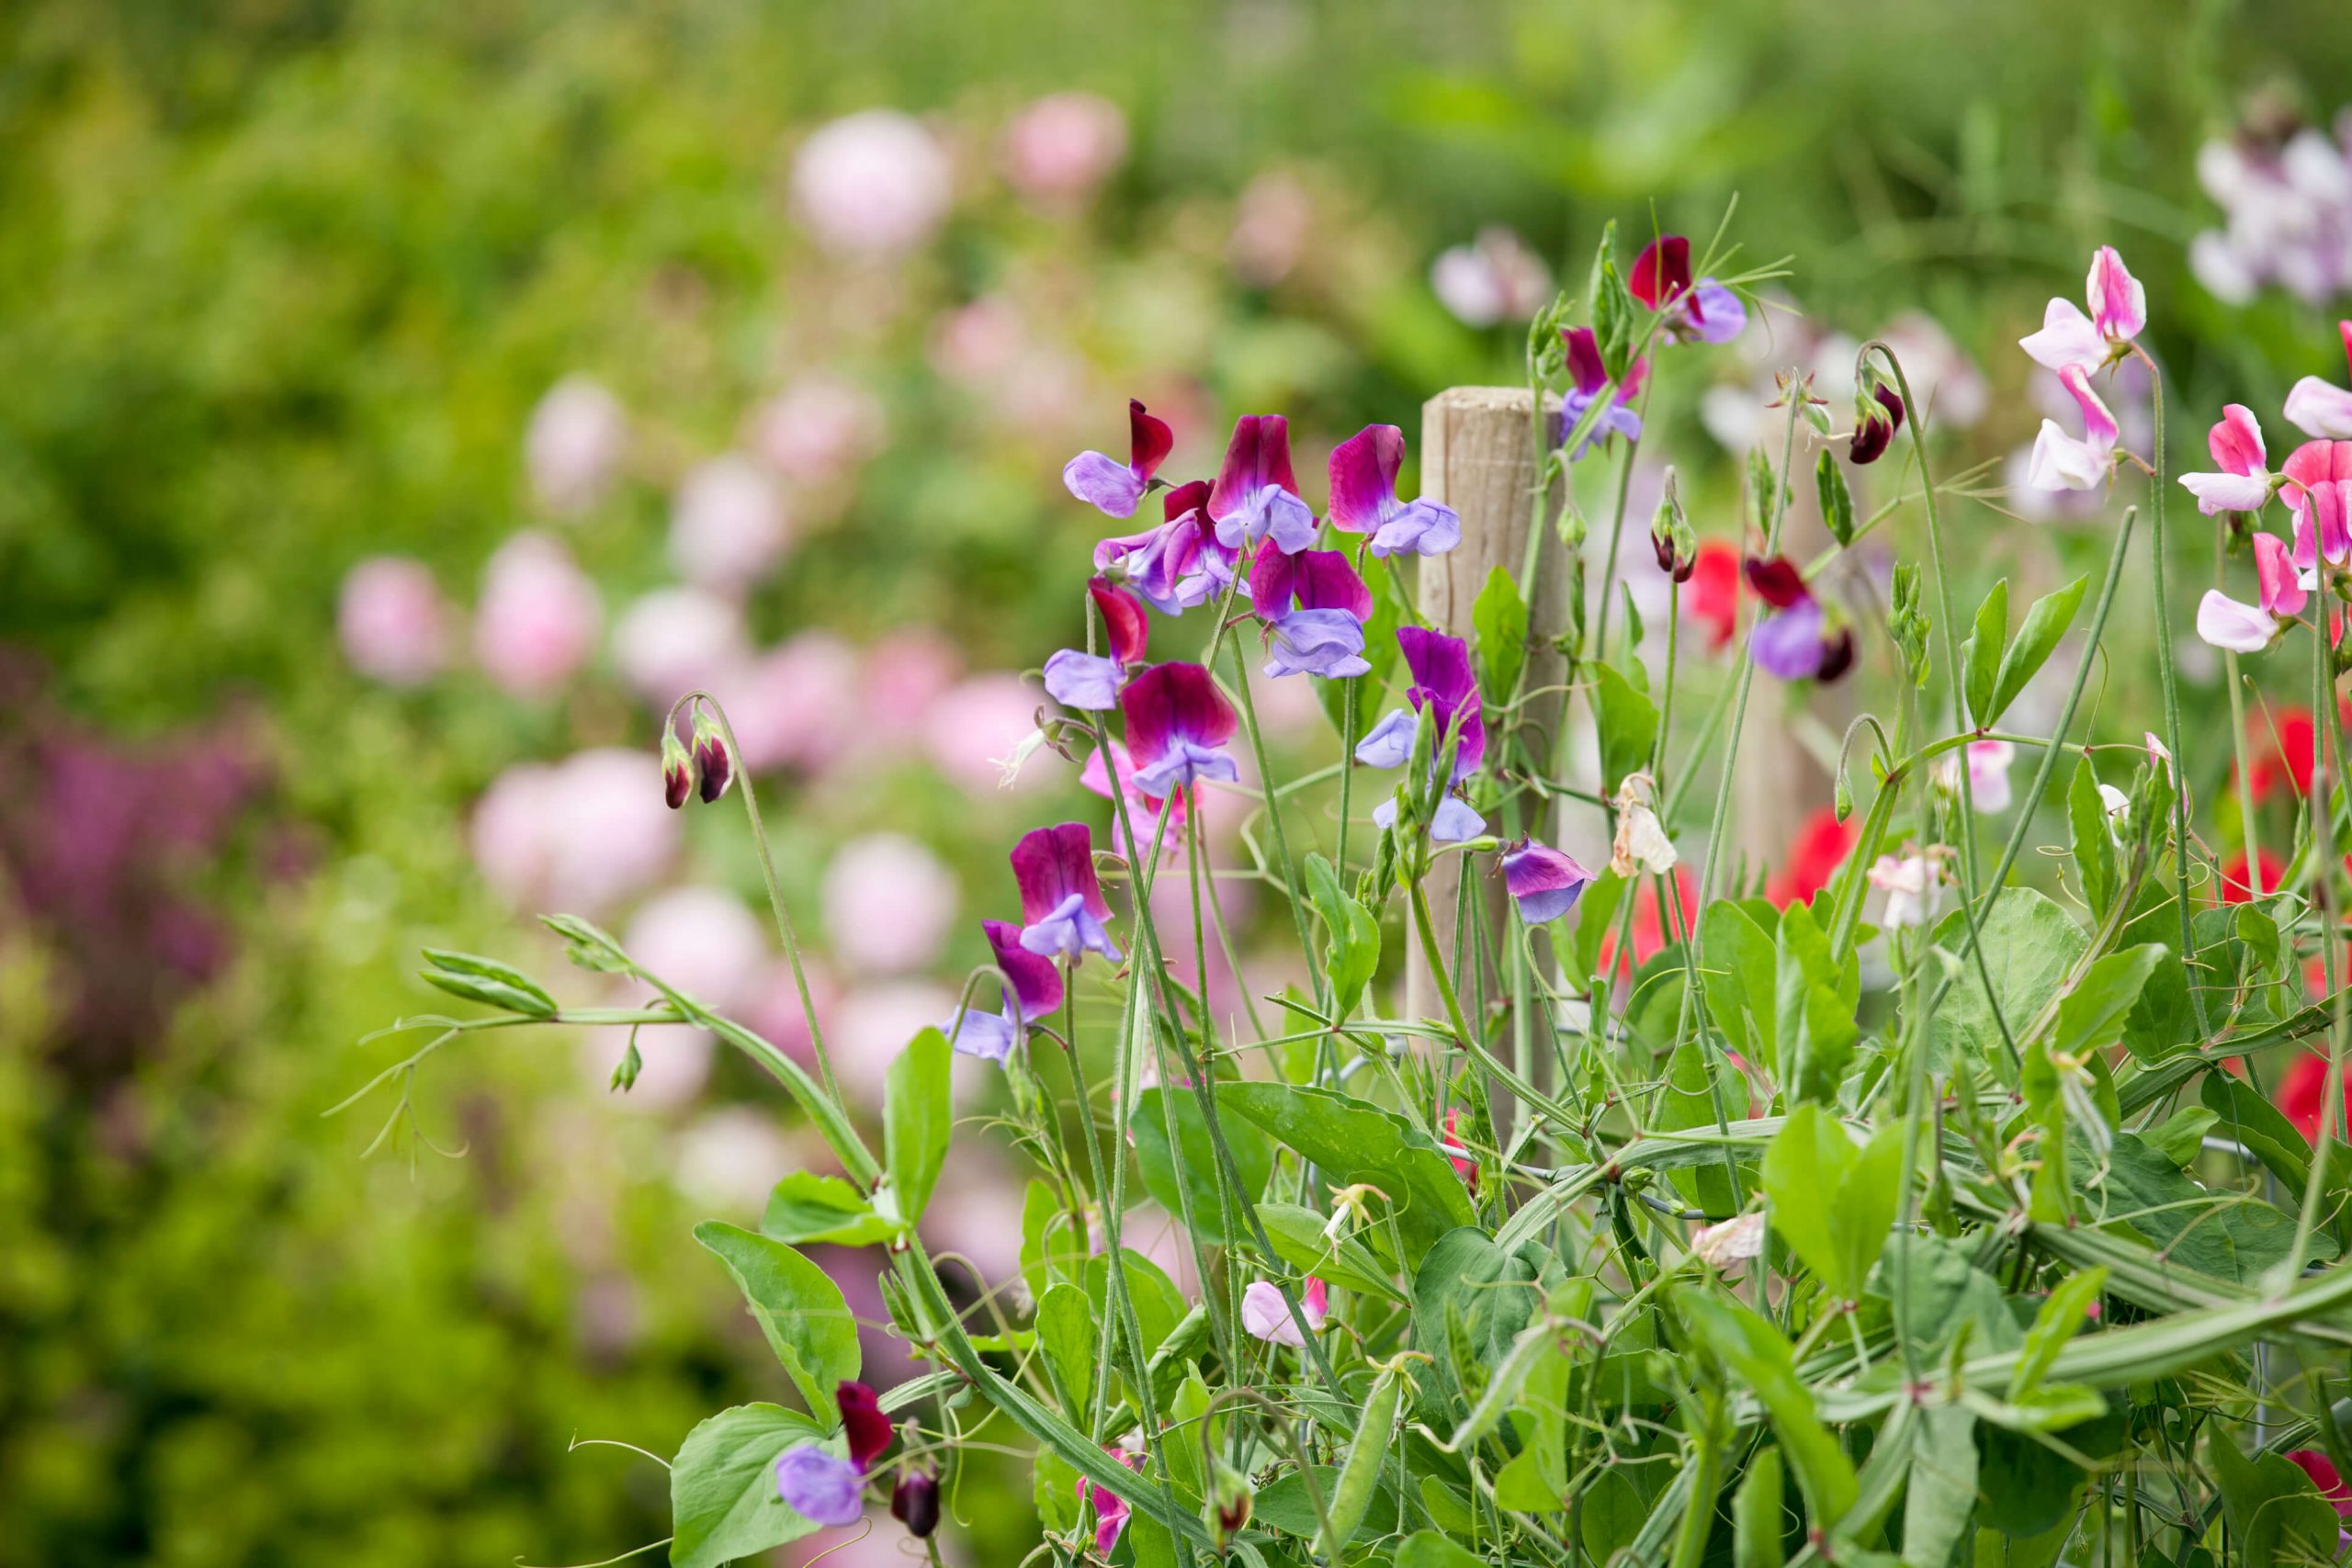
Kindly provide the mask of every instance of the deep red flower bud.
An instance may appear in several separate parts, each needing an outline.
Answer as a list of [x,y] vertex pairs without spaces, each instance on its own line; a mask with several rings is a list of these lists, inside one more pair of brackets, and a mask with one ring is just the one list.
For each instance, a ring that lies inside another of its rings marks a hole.
[[894,1488],[889,1511],[915,1538],[927,1538],[934,1532],[940,1517],[938,1474],[934,1469],[902,1471]]
[[1849,459],[1857,465],[1873,463],[1885,454],[1903,423],[1905,411],[1899,394],[1883,383],[1871,389],[1875,408],[1857,400],[1856,426],[1849,448]]
[[731,755],[717,728],[697,711],[694,728],[693,759],[699,775],[699,795],[704,803],[714,803],[722,797],[731,784],[733,768]]
[[838,1384],[836,1395],[851,1459],[862,1472],[868,1471],[893,1441],[893,1426],[880,1407],[876,1391],[863,1382],[844,1380]]
[[1826,684],[1836,681],[1847,672],[1854,663],[1856,649],[1855,639],[1850,627],[1840,627],[1834,635],[1825,639],[1821,662],[1815,675],[1816,682]]
[[1764,558],[1748,557],[1744,563],[1745,575],[1751,590],[1774,609],[1785,609],[1806,601],[1812,597],[1794,565],[1782,557]]
[[695,768],[692,757],[673,732],[665,731],[662,750],[665,801],[671,809],[680,809],[695,791],[696,783]]

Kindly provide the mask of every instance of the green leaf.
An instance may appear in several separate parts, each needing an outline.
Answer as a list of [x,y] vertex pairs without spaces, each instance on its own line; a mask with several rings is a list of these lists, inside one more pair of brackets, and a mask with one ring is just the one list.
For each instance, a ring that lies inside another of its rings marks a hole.
[[1737,902],[1724,898],[1707,906],[1700,920],[1702,987],[1711,1018],[1732,1049],[1768,1073],[1777,1073],[1775,978],[1776,953],[1773,935]]
[[2058,1007],[2052,1049],[2075,1056],[2089,1049],[2117,1042],[2125,1021],[2157,966],[2169,955],[2171,950],[2160,943],[2147,943],[2093,961]]
[[[2119,1219],[2159,1248],[2170,1265],[2251,1287],[2259,1287],[2268,1270],[2284,1261],[2292,1247],[2295,1223],[2273,1205],[2237,1192],[2209,1190],[2132,1133],[2116,1133],[2105,1162],[2097,1161],[2076,1134],[2069,1137],[2068,1160],[2076,1171],[2075,1184],[2088,1201],[2092,1219]],[[2324,1231],[2312,1237],[2315,1257],[2333,1256],[2333,1245]]]
[[2266,1454],[2250,1459],[2238,1449],[2233,1434],[2214,1423],[2207,1447],[2223,1503],[2223,1516],[2239,1550],[2234,1561],[2248,1568],[2270,1568],[2278,1562],[2324,1562],[2335,1560],[2340,1519],[2317,1493],[2306,1473],[2281,1454]]
[[2078,761],[2070,784],[2067,806],[2073,857],[2086,900],[2097,917],[2105,918],[2118,889],[2119,875],[2116,850],[2105,803],[2100,795],[2089,755],[2086,753]]
[[1573,977],[1581,983],[1598,973],[1601,946],[1612,939],[1622,902],[1628,893],[1630,882],[1603,866],[1579,897],[1576,910],[1576,922],[1570,945],[1577,970]]
[[1473,624],[1476,650],[1486,675],[1485,689],[1495,701],[1508,702],[1514,693],[1524,662],[1530,619],[1529,608],[1508,570],[1497,563],[1473,604]]
[[[1714,1082],[1704,1048],[1695,1035],[1676,1047],[1667,1065],[1665,1092],[1657,1103],[1656,1129],[1669,1132],[1716,1125],[1718,1106],[1714,1093]],[[1720,1161],[1668,1172],[1669,1179],[1683,1196],[1711,1216],[1727,1217],[1737,1210],[1728,1173]]]
[[430,969],[419,971],[419,976],[429,984],[451,995],[501,1010],[530,1018],[545,1019],[553,1017],[558,1010],[545,992],[533,986],[524,989],[496,978],[469,973]]
[[[1183,1296],[1163,1269],[1129,1246],[1120,1249],[1127,1288],[1135,1309],[1144,1353],[1147,1359],[1171,1337],[1188,1314]],[[1106,1255],[1089,1258],[1084,1265],[1084,1285],[1099,1323],[1111,1314],[1110,1260]]]
[[1733,1505],[1735,1568],[1781,1568],[1785,1561],[1785,1483],[1781,1452],[1777,1447],[1762,1447],[1749,1462],[1747,1475],[1736,1491]]
[[838,1382],[856,1378],[861,1364],[857,1329],[842,1292],[821,1269],[787,1246],[734,1225],[713,1221],[696,1226],[694,1237],[725,1264],[750,1304],[754,1319],[812,1411],[834,1414]]
[[2007,637],[2007,581],[2004,579],[1997,581],[1975,614],[1973,635],[1963,643],[1961,650],[1965,700],[1976,728],[1989,728],[2002,651]]
[[[1317,1535],[1319,1525],[1305,1476],[1293,1470],[1258,1490],[1253,1502],[1253,1522],[1291,1536],[1307,1540]],[[1385,1485],[1374,1489],[1361,1527],[1376,1537],[1393,1532],[1396,1527],[1397,1510],[1395,1493]],[[1330,1506],[1340,1473],[1338,1465],[1315,1465],[1314,1478],[1327,1508]]]
[[[2200,1100],[2215,1114],[2219,1130],[2242,1145],[2282,1182],[2286,1190],[2299,1201],[2308,1187],[2312,1150],[2299,1130],[2253,1086],[2220,1071],[2207,1072],[2199,1087]],[[2344,1186],[2347,1162],[2343,1144],[2332,1145],[2325,1184],[2330,1190]]]
[[1827,1101],[1835,1099],[1860,1033],[1856,1020],[1860,993],[1858,961],[1850,953],[1841,964],[1808,905],[1792,904],[1781,916],[1775,963],[1775,1044],[1788,1094],[1792,1098]]
[[760,1226],[763,1235],[792,1245],[817,1243],[854,1247],[888,1242],[903,1228],[873,1211],[845,1179],[798,1170],[782,1179],[771,1192]]
[[784,1503],[776,1491],[775,1462],[787,1450],[823,1439],[823,1433],[803,1415],[774,1404],[753,1404],[724,1410],[695,1426],[678,1450],[670,1471],[673,1533],[668,1560],[675,1568],[710,1568],[739,1560],[748,1560],[820,1528]]
[[1324,1216],[1299,1205],[1269,1201],[1257,1204],[1258,1216],[1278,1258],[1303,1274],[1317,1276],[1340,1288],[1383,1294],[1400,1302],[1408,1299],[1367,1246],[1354,1236],[1342,1237],[1336,1245],[1323,1235]]
[[604,973],[623,973],[630,967],[629,962],[615,938],[590,920],[570,914],[541,915],[542,922],[567,941],[566,959],[586,971]]
[[2036,601],[2029,611],[2018,634],[2001,659],[1989,713],[1978,716],[1980,728],[1994,725],[2045,662],[2073,622],[2089,581],[2086,575]]
[[885,1105],[886,1167],[899,1217],[910,1225],[918,1222],[940,1177],[949,1145],[953,1121],[950,1089],[951,1049],[939,1029],[928,1028],[919,1032],[888,1069]]
[[1843,473],[1829,449],[1825,446],[1819,453],[1816,464],[1816,487],[1822,518],[1832,537],[1842,547],[1851,544],[1855,523],[1853,498]]
[[489,958],[447,950],[425,948],[423,954],[434,969],[451,976],[469,976],[487,982],[495,989],[515,992],[529,999],[530,1006],[514,1010],[549,1017],[558,1010],[555,1000],[534,979],[513,966]]
[[1698,1340],[1758,1396],[1796,1475],[1813,1529],[1825,1534],[1851,1509],[1858,1496],[1858,1481],[1850,1459],[1818,1417],[1812,1393],[1796,1371],[1789,1344],[1771,1325],[1737,1303],[1690,1288],[1678,1293],[1676,1300]]
[[1316,852],[1305,858],[1310,901],[1328,935],[1323,966],[1332,987],[1339,1018],[1344,1020],[1356,1005],[1378,969],[1382,947],[1379,921],[1360,901],[1346,895],[1329,862]]
[[1484,1568],[1485,1561],[1438,1531],[1424,1529],[1407,1537],[1396,1549],[1394,1559],[1395,1568]]
[[1973,1414],[1960,1405],[1943,1404],[1925,1407],[1913,1447],[1905,1495],[1903,1537],[1903,1561],[1907,1568],[1947,1568],[1960,1542],[1966,1537],[1976,1505],[1977,1464]]
[[1217,1085],[1217,1103],[1311,1161],[1329,1183],[1340,1186],[1367,1181],[1389,1196],[1408,1254],[1402,1261],[1409,1267],[1447,1230],[1474,1223],[1475,1211],[1463,1180],[1435,1142],[1397,1115],[1340,1091],[1250,1080]]
[[1604,793],[1614,795],[1626,774],[1649,767],[1656,739],[1659,715],[1652,699],[1611,665],[1596,662],[1589,667],[1594,679],[1593,703],[1600,742]]
[[1462,1350],[1469,1371],[1480,1376],[1508,1361],[1516,1337],[1526,1327],[1541,1301],[1539,1252],[1532,1244],[1515,1252],[1507,1252],[1481,1229],[1465,1225],[1448,1233],[1430,1249],[1414,1277],[1412,1327],[1415,1348],[1430,1356],[1435,1367],[1420,1376],[1423,1410],[1442,1410],[1452,1398],[1470,1399],[1474,1391],[1464,1387],[1455,1351]]
[[1037,1338],[1051,1366],[1059,1375],[1070,1401],[1068,1414],[1074,1424],[1083,1426],[1088,1422],[1100,1347],[1095,1318],[1086,1292],[1073,1284],[1059,1281],[1037,1300],[1035,1321]]
[[[2063,908],[2033,889],[2012,886],[2002,889],[1980,924],[1983,959],[2003,1013],[2013,1029],[2022,1029],[2045,1009],[2089,943],[2086,935]],[[1966,949],[1967,932],[1963,913],[1955,909],[1936,925],[1932,941],[1958,964],[1958,976],[1929,1021],[1931,1055],[1939,1065],[1960,1058],[1976,1062],[1999,1062],[2002,1055],[2001,1036],[1975,960],[1958,957]]]
[[2105,1268],[2094,1267],[2066,1277],[2048,1296],[2025,1337],[2010,1382],[2008,1396],[2014,1404],[2029,1399],[2040,1386],[2061,1351],[2084,1323],[2104,1290],[2107,1278]]
[[[1192,1223],[1203,1240],[1214,1246],[1231,1246],[1247,1234],[1246,1227],[1229,1235],[1220,1195],[1225,1190],[1215,1148],[1196,1092],[1189,1089],[1172,1091],[1154,1087],[1138,1093],[1128,1126],[1146,1190],[1171,1216],[1182,1216],[1189,1200]],[[1219,1118],[1244,1189],[1242,1201],[1253,1202],[1264,1190],[1272,1168],[1272,1150],[1265,1135],[1249,1122]],[[1176,1145],[1169,1143],[1169,1122],[1173,1120]],[[1232,1219],[1239,1225],[1244,1217],[1238,1210]]]
[[1903,1124],[1895,1122],[1881,1129],[1865,1148],[1858,1148],[1838,1116],[1809,1100],[1796,1105],[1766,1149],[1760,1171],[1773,1228],[1833,1295],[1845,1303],[1859,1300],[1895,1216],[1901,1170]]
[[2187,967],[2177,953],[2169,953],[2150,976],[2125,1020],[2122,1040],[2133,1056],[2144,1062],[2157,1060],[2201,1043],[2196,1030]]

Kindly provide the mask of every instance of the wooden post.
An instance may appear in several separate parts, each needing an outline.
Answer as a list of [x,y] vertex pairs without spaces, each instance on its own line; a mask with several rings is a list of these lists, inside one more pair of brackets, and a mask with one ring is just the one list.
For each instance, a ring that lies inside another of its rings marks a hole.
[[[1536,470],[1528,389],[1463,387],[1445,390],[1425,402],[1421,446],[1421,494],[1454,508],[1462,520],[1463,542],[1453,552],[1419,561],[1417,600],[1424,618],[1440,632],[1473,638],[1473,604],[1496,565],[1518,579],[1525,561]],[[1543,544],[1534,584],[1520,583],[1530,604],[1534,642],[1525,682],[1528,690],[1562,684],[1566,660],[1547,642],[1567,626],[1569,580],[1556,539]],[[1427,884],[1443,956],[1451,964],[1462,857],[1449,855],[1431,874]],[[1416,940],[1407,965],[1408,1016],[1438,1016],[1442,1010],[1425,956]],[[1544,733],[1556,737],[1564,713],[1563,693],[1554,692],[1529,704],[1526,716]],[[1506,929],[1505,896],[1498,878],[1478,890],[1487,901],[1490,931]],[[1476,987],[1467,973],[1455,976],[1466,1010]],[[1556,420],[1558,399],[1546,395],[1547,423]],[[1499,978],[1489,970],[1487,995],[1499,995]],[[1548,824],[1528,823],[1528,830],[1546,834]],[[1487,693],[1489,701],[1506,700],[1509,694]]]

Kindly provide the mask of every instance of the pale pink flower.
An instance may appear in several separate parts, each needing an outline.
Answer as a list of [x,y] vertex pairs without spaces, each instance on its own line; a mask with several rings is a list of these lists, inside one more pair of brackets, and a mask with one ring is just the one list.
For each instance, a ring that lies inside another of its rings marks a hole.
[[801,634],[728,676],[715,688],[733,723],[744,767],[755,773],[788,766],[812,773],[824,772],[852,746],[865,719],[858,704],[859,660],[854,649],[831,632],[813,630]]
[[728,454],[698,465],[685,476],[673,498],[668,545],[670,558],[681,575],[698,587],[738,593],[765,579],[783,557],[792,538],[784,498],[772,477],[741,455]]
[[1032,769],[1008,783],[1001,763],[1035,730],[1038,709],[1051,706],[1036,690],[1012,674],[993,672],[972,675],[939,696],[925,722],[925,747],[934,764],[969,793],[978,795],[993,795],[1001,785],[1018,790],[1042,786],[1043,771]]
[[1939,880],[1935,862],[1926,855],[1901,856],[1881,855],[1865,873],[1870,885],[1887,895],[1879,924],[1885,929],[1912,929],[1923,925],[1931,914],[1938,896]]
[[627,411],[610,390],[584,377],[574,375],[560,379],[539,401],[530,418],[525,439],[526,466],[533,493],[542,506],[559,516],[573,515],[592,508],[607,492],[627,454],[628,434]]
[[983,385],[1008,372],[1024,345],[1026,332],[1019,309],[1002,296],[991,295],[975,300],[941,317],[929,345],[931,364],[943,378],[967,385]]
[[488,561],[473,634],[477,659],[490,678],[508,694],[524,698],[545,697],[560,686],[593,652],[602,624],[601,596],[561,544],[544,533],[526,531],[511,537]]
[[2267,454],[2261,431],[2254,413],[2242,404],[2226,404],[2223,416],[2209,432],[2209,448],[2222,473],[2184,473],[2178,481],[2197,498],[2200,512],[2211,516],[2225,512],[2255,512],[2266,505],[2271,492],[2271,478],[2267,468]]
[[628,608],[615,627],[612,640],[615,661],[625,680],[647,704],[663,708],[689,690],[715,686],[749,657],[740,610],[732,602],[696,587],[670,587],[643,594]]
[[1691,1236],[1691,1253],[1717,1270],[1754,1259],[1762,1254],[1766,1232],[1765,1215],[1758,1212],[1740,1214],[1719,1223],[1700,1227]]
[[866,390],[834,377],[816,373],[795,381],[764,404],[754,417],[752,442],[759,456],[789,480],[815,489],[841,482],[881,448],[886,435],[886,413],[881,402]]
[[824,249],[846,256],[887,255],[912,250],[930,238],[946,214],[951,198],[949,158],[934,138],[920,122],[893,109],[876,108],[838,118],[810,134],[795,153],[791,175],[792,202],[798,217]]
[[[1268,1280],[1256,1280],[1244,1289],[1241,1312],[1244,1329],[1255,1337],[1271,1344],[1302,1348],[1306,1340],[1278,1286]],[[1305,1319],[1308,1328],[1319,1334],[1328,1318],[1328,1284],[1317,1277],[1309,1277],[1299,1300],[1299,1316]]]
[[2207,590],[2200,601],[2196,622],[2197,635],[2209,645],[2228,651],[2252,653],[2266,650],[2284,628],[2267,611],[2233,600],[2216,590]]
[[1128,135],[1125,116],[1115,104],[1088,92],[1062,92],[1040,98],[1024,108],[1006,130],[1003,151],[1005,171],[1013,186],[1034,200],[1051,206],[1071,206],[1091,194],[1125,155]]
[[428,568],[407,558],[374,557],[357,563],[345,577],[339,595],[337,623],[339,640],[348,662],[361,674],[388,684],[409,687],[422,682],[446,667],[451,629],[451,613]]
[[[2320,440],[2352,440],[2352,392],[2309,375],[2300,379],[2291,389],[2284,406],[2284,416],[2305,434]],[[2352,360],[2352,321],[2342,321],[2338,325],[2347,358]]]
[[770,1111],[747,1105],[729,1105],[707,1111],[679,1132],[673,1168],[677,1188],[703,1210],[715,1210],[746,1223],[755,1223],[774,1185],[801,1163]]
[[1270,288],[1288,276],[1303,257],[1314,234],[1315,214],[1312,196],[1296,176],[1283,171],[1272,171],[1257,175],[1241,193],[1227,249],[1228,264],[1241,283],[1258,288]]
[[880,1106],[889,1068],[915,1035],[948,1018],[956,1010],[956,992],[930,981],[902,980],[866,985],[845,993],[827,1023],[827,1045],[837,1074],[850,1098],[860,1104]]
[[2039,364],[2062,373],[2071,367],[2094,371],[2120,355],[2146,326],[2145,288],[2133,278],[2112,246],[2102,246],[2094,254],[2086,283],[2088,315],[2070,301],[2054,297],[2047,303],[2043,329],[2018,341],[2021,348]]
[[[2008,809],[2014,798],[2009,771],[2016,756],[2012,742],[1987,739],[1969,742],[1962,750],[1967,769],[1970,795],[1979,814],[1996,814]],[[1957,795],[1960,761],[1948,755],[1939,761],[1936,771],[1937,781]]]
[[661,764],[651,750],[608,748],[582,751],[556,764],[520,764],[495,779],[475,807],[469,837],[476,862],[493,889],[510,905],[524,912],[563,911],[596,917],[662,879],[677,855],[680,818],[663,805]]
[[886,752],[919,742],[930,708],[961,678],[962,659],[954,643],[935,631],[922,627],[910,627],[888,633],[867,649],[859,690],[864,720],[859,738],[869,749]]
[[1553,292],[1552,277],[1544,263],[1514,231],[1498,225],[1483,229],[1473,244],[1446,249],[1431,265],[1430,284],[1441,303],[1463,323],[1476,328],[1530,320],[1549,301]]
[[737,897],[717,888],[695,886],[669,890],[647,901],[636,911],[622,933],[622,945],[642,968],[717,1012],[732,1013],[758,995],[771,949],[763,921]]
[[824,874],[820,895],[824,922],[834,958],[850,970],[870,974],[896,974],[922,969],[938,958],[957,912],[960,891],[953,872],[925,846],[903,835],[883,831],[852,839],[835,853]]

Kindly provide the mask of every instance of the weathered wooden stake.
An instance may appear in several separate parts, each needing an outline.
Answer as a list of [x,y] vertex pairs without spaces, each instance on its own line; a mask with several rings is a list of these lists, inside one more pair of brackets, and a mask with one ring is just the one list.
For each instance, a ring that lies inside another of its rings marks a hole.
[[[1441,632],[1473,638],[1473,604],[1497,565],[1517,579],[1524,565],[1537,468],[1531,430],[1531,394],[1527,389],[1464,387],[1447,389],[1424,403],[1421,493],[1453,508],[1461,516],[1464,540],[1453,552],[1420,560],[1417,600],[1424,618]],[[1556,538],[1543,542],[1535,582],[1520,584],[1529,600],[1535,643],[1524,685],[1531,691],[1561,685],[1566,661],[1548,641],[1567,626],[1569,580]],[[1450,855],[1427,883],[1444,959],[1451,964],[1462,858]],[[1440,1016],[1443,1010],[1417,941],[1408,961],[1407,1000],[1408,1016]],[[1563,694],[1554,691],[1529,703],[1524,713],[1542,733],[1556,738],[1564,712]],[[1498,877],[1478,890],[1487,903],[1489,931],[1505,929],[1504,893]],[[1455,975],[1465,1010],[1476,987],[1467,970]],[[1489,968],[1486,994],[1499,995],[1499,978]],[[1557,414],[1558,399],[1546,396],[1546,415]],[[1530,821],[1528,830],[1546,835],[1550,825]],[[1490,700],[1505,700],[1507,694],[1488,693]]]

